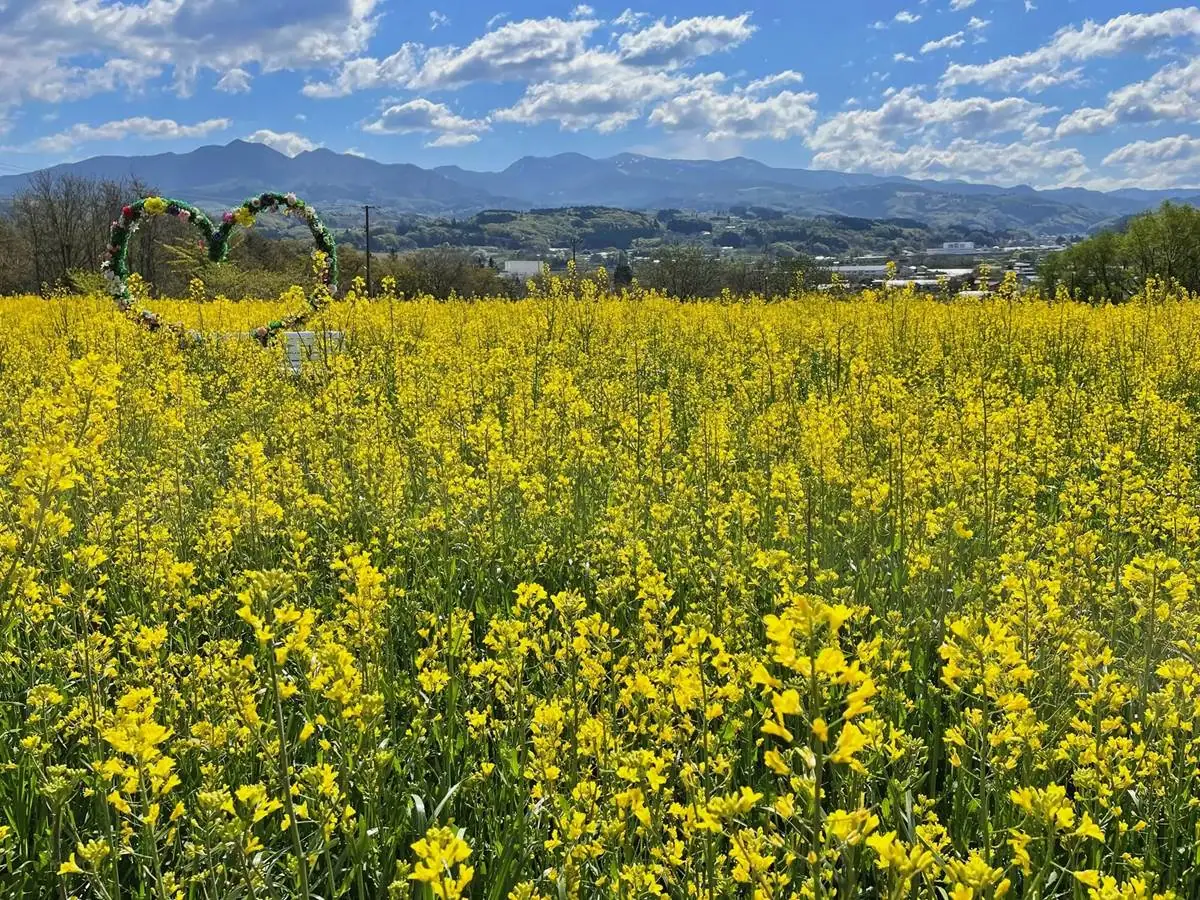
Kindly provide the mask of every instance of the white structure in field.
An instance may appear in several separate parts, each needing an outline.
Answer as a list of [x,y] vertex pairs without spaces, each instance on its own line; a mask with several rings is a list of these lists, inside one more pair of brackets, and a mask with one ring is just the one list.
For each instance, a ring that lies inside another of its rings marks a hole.
[[506,276],[517,278],[532,278],[541,275],[543,263],[537,260],[528,261],[526,260],[509,260],[504,262],[504,269],[503,271]]
[[340,351],[344,342],[343,332],[329,331],[319,333],[311,331],[284,331],[288,364],[293,373],[299,373],[303,361],[327,360],[329,356]]

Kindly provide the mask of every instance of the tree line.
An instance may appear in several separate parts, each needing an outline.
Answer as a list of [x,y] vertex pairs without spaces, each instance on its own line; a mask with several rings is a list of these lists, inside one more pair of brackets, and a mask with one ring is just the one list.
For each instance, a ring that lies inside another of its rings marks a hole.
[[[106,246],[109,225],[129,199],[157,193],[149,186],[135,180],[120,182],[94,180],[71,174],[39,173],[34,174],[25,190],[7,202],[0,199],[0,294],[43,293],[56,289],[82,291],[103,289],[98,267]],[[194,229],[172,217],[145,218],[130,242],[130,263],[157,296],[185,296],[192,278],[201,278],[210,296],[274,298],[293,284],[308,284],[310,246],[303,240],[268,237],[256,230],[235,231],[227,262],[214,266]],[[807,257],[768,254],[725,257],[695,245],[656,248],[651,258],[631,262],[623,252],[604,276],[617,291],[637,285],[683,298],[717,297],[724,292],[780,297],[828,279]],[[390,289],[403,296],[518,297],[528,292],[527,282],[505,276],[494,261],[481,254],[446,245],[407,252],[388,251],[373,254],[371,277],[376,292],[387,278]],[[343,287],[366,275],[365,253],[344,243],[338,247]]]
[[1145,213],[1128,220],[1123,230],[1107,230],[1047,257],[1040,267],[1041,288],[1048,297],[1064,292],[1074,299],[1104,302],[1120,302],[1132,296],[1152,277],[1175,283],[1193,293],[1200,293],[1200,211],[1194,207],[1166,202],[1156,211]]
[[[98,266],[106,245],[109,223],[131,198],[155,193],[150,187],[135,180],[123,182],[99,181],[75,175],[43,172],[33,175],[26,189],[8,201],[0,200],[0,294],[41,293],[58,288],[81,291],[102,289]],[[1200,294],[1200,211],[1191,206],[1166,203],[1158,210],[1129,219],[1123,230],[1105,231],[1046,258],[1040,269],[1041,289],[1048,296],[1067,294],[1075,299],[1118,302],[1134,295],[1150,276],[1173,282]],[[212,265],[194,230],[174,218],[147,218],[130,244],[131,268],[141,274],[156,295],[185,296],[192,278],[202,278],[210,296],[275,297],[294,284],[308,284],[310,246],[305,241],[272,238],[254,230],[236,232],[227,264]],[[828,282],[830,275],[806,256],[768,253],[723,255],[693,244],[657,247],[648,257],[631,262],[623,253],[604,276],[616,290],[638,286],[686,299],[755,295],[775,299]],[[377,292],[385,279],[403,296],[518,297],[528,292],[525,281],[505,277],[491,259],[462,248],[446,246],[373,255],[372,286]],[[343,287],[365,274],[365,253],[344,244],[339,249]]]

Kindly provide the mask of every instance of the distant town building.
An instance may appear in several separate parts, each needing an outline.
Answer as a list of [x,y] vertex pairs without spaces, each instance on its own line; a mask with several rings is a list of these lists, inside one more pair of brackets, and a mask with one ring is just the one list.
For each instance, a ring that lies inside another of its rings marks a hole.
[[882,276],[887,274],[887,265],[837,265],[831,267],[831,271],[850,278],[872,278]]
[[989,252],[984,249],[976,246],[975,242],[967,241],[951,241],[945,242],[938,248],[931,248],[926,251],[926,255],[971,255]]
[[504,263],[503,273],[507,276],[515,278],[532,278],[541,275],[543,263],[537,260],[528,261],[526,260],[509,260]]
[[897,279],[884,280],[880,282],[884,287],[901,289],[911,286],[918,288],[937,288],[941,286],[937,279],[925,278],[899,278]]

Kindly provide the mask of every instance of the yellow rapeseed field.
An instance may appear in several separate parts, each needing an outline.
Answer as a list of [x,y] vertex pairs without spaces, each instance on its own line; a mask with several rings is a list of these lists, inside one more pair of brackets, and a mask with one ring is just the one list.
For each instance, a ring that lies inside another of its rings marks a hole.
[[1154,287],[1120,308],[999,299],[948,304],[907,294],[690,304],[654,297],[572,299],[557,289],[525,302],[336,302],[311,327],[342,332],[295,374],[279,348],[232,337],[295,304],[156,304],[197,331],[191,338],[139,328],[98,297],[0,299],[0,897],[158,900],[682,897],[931,898],[935,899],[1200,897],[1200,597],[1200,302]]

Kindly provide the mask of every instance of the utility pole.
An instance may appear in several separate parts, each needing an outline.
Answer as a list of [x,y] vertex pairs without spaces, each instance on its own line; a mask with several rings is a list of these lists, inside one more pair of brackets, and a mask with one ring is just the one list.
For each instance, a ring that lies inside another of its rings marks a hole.
[[370,205],[364,205],[365,221],[366,263],[366,287],[368,300],[372,297],[371,264],[371,247],[370,224]]

